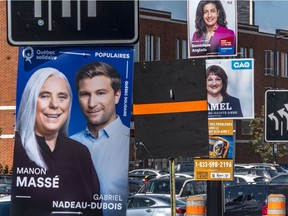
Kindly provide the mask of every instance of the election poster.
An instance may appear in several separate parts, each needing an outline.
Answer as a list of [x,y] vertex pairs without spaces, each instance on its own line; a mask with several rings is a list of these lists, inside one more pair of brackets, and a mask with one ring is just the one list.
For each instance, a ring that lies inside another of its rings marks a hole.
[[204,0],[188,0],[187,6],[188,10],[187,17],[188,45],[188,57],[191,58],[223,56],[237,56],[237,0],[226,1],[228,0],[216,0],[212,2]]
[[245,59],[213,59],[206,60],[206,86],[207,90],[208,112],[208,119],[254,119],[254,59],[250,58]]
[[11,202],[11,215],[15,216],[64,215],[91,215],[95,216],[126,215],[128,188],[128,175],[131,113],[133,58],[134,52],[133,47],[84,47],[80,48],[56,47],[34,47],[28,46],[19,48],[16,107],[16,124]]

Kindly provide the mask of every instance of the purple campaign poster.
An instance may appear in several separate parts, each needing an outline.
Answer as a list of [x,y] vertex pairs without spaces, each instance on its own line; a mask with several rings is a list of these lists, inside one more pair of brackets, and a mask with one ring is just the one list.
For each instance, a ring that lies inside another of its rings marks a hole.
[[78,48],[56,47],[19,47],[16,107],[16,124],[13,173],[11,215],[33,216],[46,215],[102,215],[106,216],[115,215],[126,215],[126,210],[128,191],[128,178],[131,108],[134,47],[84,47]]
[[187,0],[187,6],[188,10],[187,17],[188,41],[188,58],[197,58],[221,56],[237,56],[237,0],[217,0],[213,1],[199,0]]

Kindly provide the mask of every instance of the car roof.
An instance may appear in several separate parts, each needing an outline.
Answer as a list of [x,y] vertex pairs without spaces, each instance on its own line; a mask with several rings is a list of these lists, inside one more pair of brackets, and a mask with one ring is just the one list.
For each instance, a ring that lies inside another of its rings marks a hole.
[[160,170],[158,169],[132,169],[134,170],[130,170],[129,173],[135,171],[149,171],[160,172]]
[[[193,178],[193,176],[189,175],[190,174],[180,173],[175,173],[175,178]],[[158,178],[167,178],[165,177],[170,178],[170,174],[164,174]]]
[[[170,181],[170,177],[168,174],[167,176],[163,176],[159,178],[155,178],[148,181],[164,181],[162,180]],[[183,182],[187,180],[194,180],[193,177],[189,178],[181,176],[177,176],[179,177],[175,177],[175,181],[183,181]]]

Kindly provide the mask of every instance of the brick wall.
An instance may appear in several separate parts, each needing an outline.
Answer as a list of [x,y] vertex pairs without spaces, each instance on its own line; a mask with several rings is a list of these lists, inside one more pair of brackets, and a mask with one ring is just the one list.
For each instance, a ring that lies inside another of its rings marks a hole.
[[2,134],[0,138],[0,163],[3,167],[7,164],[10,168],[12,165],[14,141],[13,136],[14,132],[15,116],[16,95],[16,86],[17,64],[18,61],[17,56],[18,48],[10,46],[7,42],[6,21],[6,1],[0,1],[0,126],[2,129]]

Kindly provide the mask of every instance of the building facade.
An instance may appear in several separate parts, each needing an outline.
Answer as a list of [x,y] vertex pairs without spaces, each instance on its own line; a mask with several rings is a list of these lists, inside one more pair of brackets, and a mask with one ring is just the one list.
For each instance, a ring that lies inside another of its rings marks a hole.
[[[244,24],[239,22],[238,27],[238,50],[239,54],[236,58],[255,58],[254,92],[255,104],[255,113],[259,113],[264,103],[264,94],[266,89],[288,89],[288,40],[285,36],[287,31],[277,31],[278,35],[260,32],[258,26]],[[169,12],[140,8],[139,31],[139,41],[135,46],[135,61],[153,61],[183,59],[187,59],[187,44],[189,40],[187,38],[187,21],[173,20]],[[13,149],[14,143],[14,135],[16,96],[16,85],[18,48],[11,46],[7,43],[6,20],[6,1],[0,1],[0,47],[1,51],[0,60],[0,74],[1,87],[0,96],[0,127],[2,131],[0,138],[0,164],[3,166],[7,165],[12,168]],[[236,121],[236,162],[261,162],[261,158],[257,157],[249,147],[249,142],[250,136],[248,132],[249,120]],[[133,150],[131,150],[131,157],[133,158]]]
[[[266,89],[288,89],[288,40],[285,36],[288,32],[284,30],[277,30],[274,34],[259,32],[259,27],[253,25],[238,23],[238,56],[234,58],[255,58],[254,70],[254,95],[255,101],[254,108],[256,114],[260,112],[265,103],[264,98]],[[187,58],[187,31],[187,25],[186,21],[175,20],[171,19],[171,13],[167,12],[142,9],[140,11],[140,38],[139,43],[136,47],[136,61],[151,61],[164,60],[183,59]],[[236,151],[235,158],[236,162],[262,162],[260,156],[255,154],[253,150],[249,148],[249,142],[251,138],[249,134],[249,126],[250,120],[236,120]],[[246,6],[246,15],[249,11]],[[278,35],[276,38],[276,32]]]
[[14,142],[14,134],[16,103],[16,81],[17,71],[18,53],[17,55],[18,48],[10,46],[7,42],[6,25],[6,1],[1,1],[0,4],[0,68],[0,74],[1,72],[0,81],[1,85],[0,89],[0,126],[1,130],[0,141],[0,168],[8,165],[9,169],[12,167],[12,163]]

